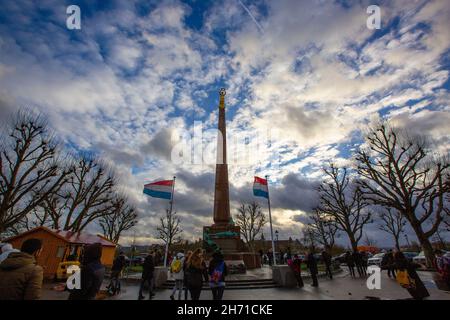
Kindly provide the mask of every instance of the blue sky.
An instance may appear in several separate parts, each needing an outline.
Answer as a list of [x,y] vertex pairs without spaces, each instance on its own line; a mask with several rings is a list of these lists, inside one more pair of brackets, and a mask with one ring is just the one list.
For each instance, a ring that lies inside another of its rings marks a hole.
[[[177,210],[183,222],[186,238],[200,238],[202,226],[210,224],[212,219],[214,166],[172,162],[171,151],[184,143],[178,137],[193,132],[195,122],[202,122],[205,142],[214,142],[217,119],[218,89],[226,87],[228,141],[246,139],[248,148],[254,148],[270,132],[272,148],[237,152],[238,162],[229,158],[232,210],[242,201],[251,199],[251,182],[254,174],[270,174],[273,185],[274,222],[282,237],[300,237],[302,225],[297,218],[310,210],[318,200],[314,188],[321,177],[320,168],[329,161],[351,166],[353,151],[360,145],[367,126],[381,118],[390,119],[394,124],[432,138],[438,151],[445,154],[449,145],[449,125],[450,7],[447,1],[378,1],[381,11],[381,30],[369,30],[366,25],[368,1],[252,1],[248,0],[202,1],[12,1],[0,0],[0,117],[5,118],[20,107],[28,107],[48,115],[50,123],[68,149],[97,153],[110,162],[120,177],[121,187],[139,209],[141,220],[135,231],[140,242],[154,241],[156,223],[167,203],[147,198],[142,193],[142,186],[146,181],[177,175]],[[68,30],[66,9],[71,3],[81,7],[81,30]],[[367,232],[386,246],[390,243],[374,224]],[[254,162],[246,162],[246,155],[255,158]],[[128,242],[131,234],[127,234],[123,242]]]

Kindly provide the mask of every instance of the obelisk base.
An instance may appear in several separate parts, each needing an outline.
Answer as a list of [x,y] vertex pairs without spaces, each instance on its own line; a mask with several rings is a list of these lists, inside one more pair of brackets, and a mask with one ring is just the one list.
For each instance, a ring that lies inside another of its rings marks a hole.
[[247,269],[261,268],[260,256],[258,254],[247,252],[242,244],[240,237],[240,230],[239,226],[230,225],[217,225],[217,224],[209,227],[205,226],[203,229],[203,247],[207,252],[207,254],[211,256],[214,251],[219,250],[222,252],[230,274],[237,273],[245,273]]

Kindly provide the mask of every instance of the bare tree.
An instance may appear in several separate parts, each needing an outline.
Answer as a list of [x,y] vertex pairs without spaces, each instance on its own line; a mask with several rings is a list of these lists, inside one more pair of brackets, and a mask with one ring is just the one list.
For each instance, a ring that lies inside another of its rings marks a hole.
[[337,235],[338,229],[335,221],[329,219],[325,213],[321,212],[319,208],[316,208],[310,216],[309,214],[309,222],[307,225],[314,238],[316,242],[320,243],[326,251],[331,252],[334,246]]
[[3,137],[0,149],[0,234],[19,223],[23,222],[27,215],[58,188],[65,179],[68,173],[58,165],[56,157],[56,144],[52,138],[45,121],[40,116],[18,113],[8,135]]
[[303,235],[302,239],[303,245],[304,247],[309,249],[314,252],[315,252],[316,248],[316,238],[314,235],[314,233],[310,225],[305,225],[302,231],[303,231]]
[[160,239],[167,245],[168,242],[168,248],[174,243],[181,241],[181,237],[179,235],[184,231],[179,227],[180,221],[179,217],[176,215],[176,211],[169,214],[169,208],[166,211],[166,216],[160,218],[160,225],[157,227],[158,237]]
[[256,238],[262,231],[262,229],[267,222],[266,218],[262,211],[260,206],[255,202],[251,202],[253,203],[247,204],[242,203],[238,209],[238,213],[236,216],[236,225],[240,227],[241,233],[246,243],[253,252],[254,249],[254,242]]
[[379,214],[383,224],[379,228],[383,231],[387,232],[393,236],[395,242],[395,246],[398,251],[400,251],[400,237],[403,232],[405,226],[407,221],[404,216],[394,209],[389,208]]
[[365,245],[371,247],[376,246],[377,242],[377,241],[373,239],[366,233],[365,235],[364,242]]
[[114,192],[115,182],[113,174],[98,160],[83,157],[75,163],[71,165],[71,173],[70,177],[65,184],[54,193],[47,195],[41,205],[46,213],[52,218],[52,226],[57,229],[69,230],[75,232],[79,232],[92,222],[110,214],[114,204],[115,190]]
[[118,196],[114,199],[112,208],[110,210],[110,214],[101,217],[99,221],[100,226],[103,230],[103,234],[106,238],[115,243],[118,243],[122,232],[128,230],[134,226],[137,222],[137,214],[135,208],[129,205],[125,197],[123,196]]
[[371,223],[371,213],[367,209],[367,204],[364,200],[361,192],[350,179],[347,168],[338,169],[333,163],[329,168],[323,168],[330,181],[325,181],[319,186],[320,200],[319,210],[331,221],[335,223],[338,229],[346,233],[351,244],[353,250],[357,250],[358,243],[363,235],[363,229],[366,224]]
[[[446,214],[443,220],[443,222],[447,231],[450,231],[450,193],[448,193],[446,197],[446,201],[444,205],[444,211]],[[449,190],[450,188],[450,175],[447,175],[446,184],[446,186]]]
[[[361,148],[357,155],[358,171],[361,177],[360,186],[364,193],[364,198],[374,204],[395,209],[407,219],[419,240],[427,259],[427,264],[431,267],[433,258],[433,249],[429,239],[438,229],[444,218],[444,195],[449,192],[448,184],[443,183],[450,164],[443,160],[432,160],[424,142],[417,138],[412,139],[400,134],[398,130],[382,124],[372,130],[366,137],[370,149]],[[434,221],[427,231],[423,229],[430,220]]]

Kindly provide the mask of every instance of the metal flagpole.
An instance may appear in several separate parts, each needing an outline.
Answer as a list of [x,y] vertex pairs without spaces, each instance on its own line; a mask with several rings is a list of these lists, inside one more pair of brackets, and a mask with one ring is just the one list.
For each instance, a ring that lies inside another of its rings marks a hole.
[[276,265],[276,260],[275,249],[273,233],[272,221],[271,212],[270,199],[269,190],[268,175],[265,176],[267,183],[268,202],[269,215],[270,227],[271,238],[272,246],[272,250],[274,265]]
[[174,192],[175,182],[176,176],[173,177],[172,191],[170,203],[170,208],[167,217],[168,222],[167,229],[168,227],[167,234],[167,235],[164,259],[164,267],[167,267],[167,263],[169,246],[169,240],[171,229],[171,218],[173,206]]

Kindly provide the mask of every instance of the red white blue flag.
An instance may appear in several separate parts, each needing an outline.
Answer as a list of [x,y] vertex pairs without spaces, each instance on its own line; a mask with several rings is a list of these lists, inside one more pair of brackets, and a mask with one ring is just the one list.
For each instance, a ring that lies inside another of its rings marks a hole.
[[172,192],[173,180],[161,180],[163,181],[158,181],[144,185],[144,188],[143,193],[148,195],[152,197],[166,199],[171,200],[172,198]]
[[268,198],[268,191],[267,180],[256,176],[254,178],[253,192],[254,196]]

